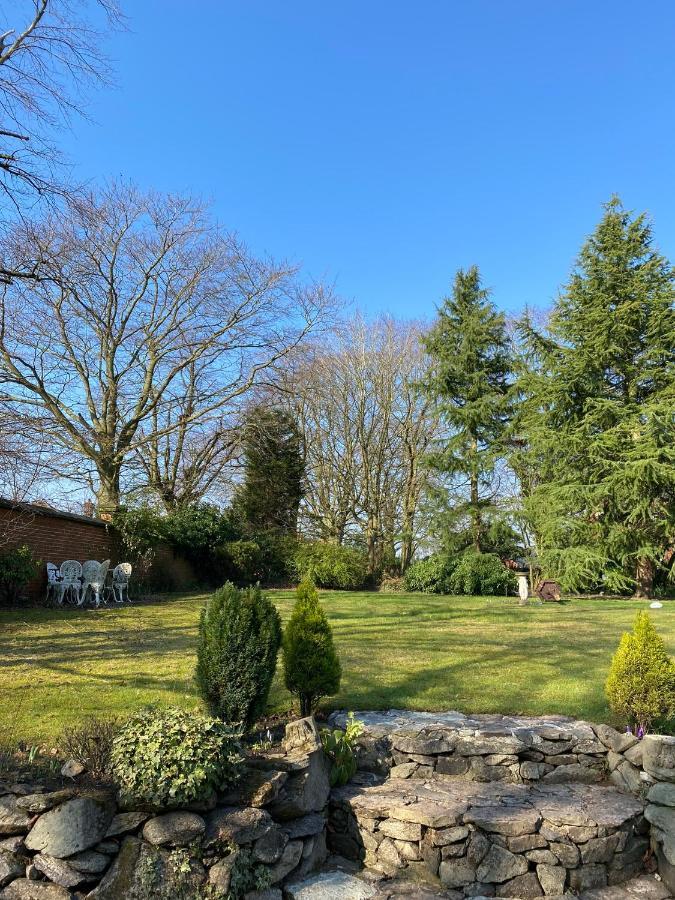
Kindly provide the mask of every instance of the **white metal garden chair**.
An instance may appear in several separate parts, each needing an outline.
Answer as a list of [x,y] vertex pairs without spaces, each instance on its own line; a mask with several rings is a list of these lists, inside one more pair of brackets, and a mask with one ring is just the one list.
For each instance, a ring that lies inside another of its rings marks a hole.
[[109,559],[102,562],[99,566],[98,574],[96,575],[95,579],[90,582],[90,587],[93,593],[96,609],[100,606],[101,601],[105,596],[105,586],[110,563]]
[[59,569],[54,563],[46,563],[47,581],[46,601],[55,600],[59,602]]
[[98,582],[101,563],[95,560],[87,560],[82,567],[82,571],[80,593],[78,603],[79,606],[83,606],[85,602],[89,588],[93,586],[93,584]]
[[71,600],[79,601],[82,571],[82,566],[78,561],[72,560],[65,560],[60,567],[60,572],[61,580],[57,582],[58,592],[58,601],[61,606],[67,597]]
[[126,592],[126,598],[129,602],[129,591],[128,589],[129,581],[132,571],[132,566],[128,563],[121,563],[114,567],[113,573],[112,588],[114,600],[118,603],[122,603],[124,599],[124,592]]

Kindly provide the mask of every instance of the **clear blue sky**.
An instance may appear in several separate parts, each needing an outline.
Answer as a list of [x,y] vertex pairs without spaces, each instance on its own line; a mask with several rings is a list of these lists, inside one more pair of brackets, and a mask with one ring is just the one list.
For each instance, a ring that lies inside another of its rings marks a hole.
[[220,222],[239,233],[253,249],[300,260],[311,274],[335,279],[339,293],[363,309],[417,318],[430,316],[458,267],[478,263],[500,307],[515,312],[527,303],[547,307],[567,274],[581,242],[599,218],[601,203],[617,191],[629,208],[647,209],[654,218],[658,243],[675,258],[675,2],[665,0],[639,4],[622,0],[421,0],[405,3],[394,0],[342,0],[338,3],[272,0],[124,0],[131,30],[112,37],[109,50],[116,61],[118,88],[95,95],[90,112],[96,123],[77,122],[64,147],[81,177],[124,176],[145,187],[198,193],[211,199]]

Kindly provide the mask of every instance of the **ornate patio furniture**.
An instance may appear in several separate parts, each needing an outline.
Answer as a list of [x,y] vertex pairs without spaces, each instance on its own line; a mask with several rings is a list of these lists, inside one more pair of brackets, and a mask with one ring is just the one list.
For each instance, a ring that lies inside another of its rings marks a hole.
[[65,560],[60,567],[60,572],[61,580],[57,583],[58,587],[58,601],[61,606],[66,598],[72,602],[73,600],[77,603],[79,600],[82,570],[82,566],[77,560]]
[[58,587],[59,583],[59,571],[57,566],[52,563],[46,563],[47,581],[46,602],[53,600],[59,601],[59,591]]
[[129,594],[128,587],[129,581],[132,571],[132,566],[128,563],[121,563],[114,567],[113,574],[112,588],[114,600],[118,603],[122,603],[124,599],[124,592],[126,592],[126,598],[129,602]]
[[85,602],[89,588],[96,582],[98,582],[101,563],[95,560],[87,560],[82,567],[81,585],[78,605],[83,606]]
[[90,587],[94,595],[95,607],[99,607],[102,599],[105,599],[105,586],[110,563],[110,559],[104,561],[100,564],[97,576],[90,583]]

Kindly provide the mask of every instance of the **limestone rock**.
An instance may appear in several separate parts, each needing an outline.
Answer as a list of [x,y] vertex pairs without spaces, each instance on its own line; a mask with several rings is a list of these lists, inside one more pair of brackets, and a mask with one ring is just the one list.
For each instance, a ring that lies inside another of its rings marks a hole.
[[305,837],[318,834],[324,830],[326,826],[326,820],[323,814],[315,813],[311,813],[298,819],[284,823],[283,828],[290,839],[296,839],[300,837]]
[[675,782],[675,736],[649,735],[643,739],[643,766],[646,772],[651,775],[658,781]]
[[601,724],[593,727],[598,738],[604,746],[620,755],[638,743],[638,738],[630,733],[621,733],[610,726]]
[[37,881],[26,879],[18,879],[11,882],[0,894],[1,900],[70,900],[71,896],[70,891],[58,885],[45,882]]
[[279,860],[289,840],[288,834],[277,825],[273,825],[270,829],[255,842],[253,846],[253,853],[256,859],[265,864],[274,864]]
[[61,774],[65,777],[74,778],[82,774],[86,771],[86,766],[81,761],[71,758],[61,767]]
[[108,856],[101,852],[94,850],[87,850],[68,858],[67,862],[73,868],[82,873],[97,875],[102,873],[108,867],[110,860]]
[[603,778],[602,773],[597,770],[577,763],[564,766],[559,766],[545,775],[542,780],[548,784],[556,784],[569,782],[590,784],[602,782]]
[[84,796],[69,800],[42,815],[25,839],[25,844],[28,849],[41,852],[50,856],[63,858],[93,847],[105,836],[113,816],[114,806],[110,799],[102,797]]
[[252,843],[260,838],[272,828],[273,820],[267,811],[256,808],[249,808],[239,809],[235,807],[225,807],[211,812],[207,818],[204,843],[207,847],[218,841],[227,843],[231,842],[239,845]]
[[124,900],[133,896],[131,892],[134,884],[134,875],[139,859],[141,848],[141,843],[136,837],[124,837],[119,853],[98,886],[87,895],[87,900]]
[[151,844],[159,846],[169,845],[178,846],[186,846],[203,835],[206,826],[203,818],[195,813],[183,811],[177,811],[155,817],[147,821],[143,829],[143,838]]
[[24,874],[25,864],[13,853],[4,850],[0,852],[0,888],[4,887],[12,881],[18,878]]
[[232,872],[238,856],[239,852],[234,852],[211,867],[208,874],[208,883],[224,896],[228,894],[230,887]]
[[287,753],[296,750],[301,750],[305,752],[310,752],[322,746],[319,731],[315,720],[313,716],[309,716],[292,722],[286,725],[283,746]]
[[381,833],[390,838],[406,841],[420,841],[422,838],[422,828],[420,824],[411,822],[404,822],[393,819],[389,819],[381,822],[379,829]]
[[476,879],[476,869],[465,859],[450,859],[441,861],[439,869],[439,877],[443,885],[450,888],[462,887],[475,881]]
[[497,888],[496,897],[517,898],[520,900],[531,900],[529,899],[543,896],[543,892],[541,886],[535,873],[531,872],[516,877]]
[[376,895],[376,890],[373,886],[362,880],[344,872],[337,871],[316,874],[301,880],[291,882],[285,886],[285,892],[289,900],[369,900]]
[[543,890],[544,894],[563,894],[566,878],[566,869],[560,866],[544,864],[538,864],[536,869],[538,879]]
[[294,758],[299,768],[291,772],[278,797],[269,807],[275,818],[286,820],[297,818],[311,812],[321,811],[327,804],[330,792],[330,764],[322,749],[315,749],[311,753]]
[[648,802],[666,806],[675,807],[675,784],[671,783],[663,782],[655,784],[651,787],[647,796]]
[[73,796],[73,790],[63,790],[60,791],[30,794],[17,797],[16,802],[16,806],[21,809],[33,814],[40,814],[69,799]]
[[149,818],[149,814],[145,812],[137,812],[125,812],[116,814],[113,818],[106,832],[105,838],[109,838],[135,831]]
[[303,849],[303,843],[300,839],[296,841],[291,841],[287,844],[279,861],[270,869],[271,883],[275,884],[281,881],[291,873],[296,867],[300,861]]
[[12,795],[8,794],[0,797],[0,836],[10,836],[26,834],[29,830],[33,818],[34,817],[17,806],[17,799]]
[[44,854],[38,853],[33,857],[32,862],[35,867],[49,880],[65,888],[72,889],[79,886],[87,881],[92,881],[91,876],[78,871],[69,865],[66,861]]
[[511,836],[517,836],[534,833],[537,829],[541,821],[541,816],[539,812],[528,807],[516,808],[495,807],[475,807],[468,811],[464,817],[465,821],[471,823],[484,830]]
[[476,876],[479,881],[490,883],[501,883],[512,879],[527,872],[528,868],[528,862],[524,857],[513,854],[508,850],[492,844],[486,856],[476,870]]

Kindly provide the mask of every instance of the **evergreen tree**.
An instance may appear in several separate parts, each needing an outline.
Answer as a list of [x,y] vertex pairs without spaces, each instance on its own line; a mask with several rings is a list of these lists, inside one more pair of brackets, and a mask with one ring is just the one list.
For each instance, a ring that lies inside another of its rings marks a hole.
[[283,639],[285,683],[289,691],[299,696],[302,716],[310,715],[315,705],[322,697],[335,694],[339,689],[341,677],[341,666],[334,646],[332,632],[326,616],[320,605],[316,588],[312,582],[305,580],[297,587],[297,599],[285,630]]
[[244,429],[242,442],[244,453],[244,479],[233,504],[243,522],[245,529],[252,533],[268,531],[292,535],[296,532],[299,506],[303,493],[304,461],[300,434],[294,419],[285,410],[257,406],[250,411]]
[[453,483],[468,484],[468,492],[453,509],[452,517],[460,523],[468,518],[473,548],[479,552],[483,549],[487,521],[494,512],[493,478],[496,464],[503,453],[502,441],[510,413],[509,381],[511,372],[510,346],[505,327],[505,318],[490,300],[488,291],[482,287],[478,267],[457,271],[451,297],[445,298],[438,312],[437,321],[422,341],[432,361],[422,387],[430,398],[447,429],[447,435],[439,448],[428,458],[431,465],[440,475],[449,477]]
[[538,539],[540,559],[547,574],[557,576],[571,589],[635,590],[638,596],[650,596],[657,571],[663,570],[675,541],[675,318],[673,269],[653,246],[651,228],[643,215],[632,217],[615,197],[607,204],[600,224],[581,250],[575,270],[555,306],[546,335],[538,334],[526,319],[522,326],[535,362],[520,383],[526,398],[522,423],[529,458],[539,467],[539,476],[526,505]]

